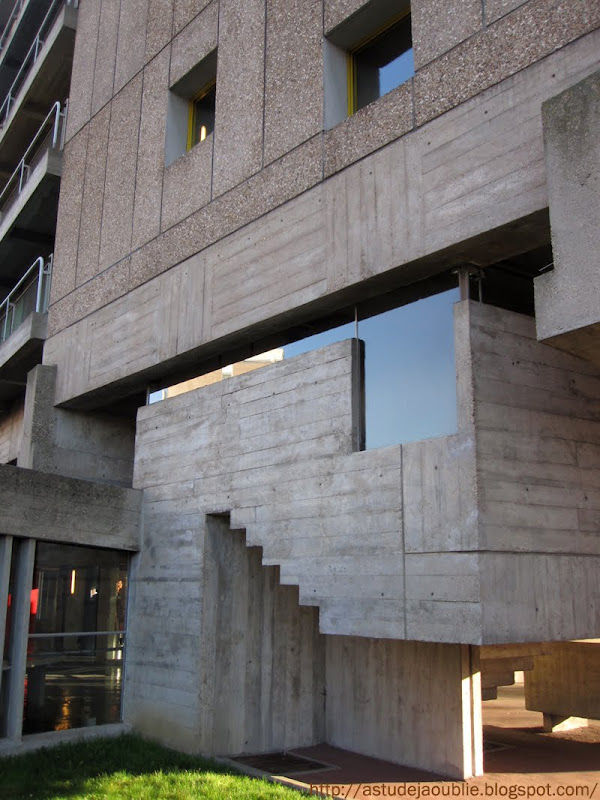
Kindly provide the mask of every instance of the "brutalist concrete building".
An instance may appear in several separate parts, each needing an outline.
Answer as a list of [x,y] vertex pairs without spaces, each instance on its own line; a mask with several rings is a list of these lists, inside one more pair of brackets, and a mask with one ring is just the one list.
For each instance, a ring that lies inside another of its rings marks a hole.
[[[268,752],[323,743],[460,778],[482,773],[482,703],[524,669],[527,706],[541,712],[549,729],[571,717],[598,718],[600,610],[600,4],[592,0],[93,0],[3,0],[0,4],[0,168],[0,546],[1,747],[10,748],[26,734],[120,722],[185,751],[224,755]],[[201,376],[176,393],[167,387]]]

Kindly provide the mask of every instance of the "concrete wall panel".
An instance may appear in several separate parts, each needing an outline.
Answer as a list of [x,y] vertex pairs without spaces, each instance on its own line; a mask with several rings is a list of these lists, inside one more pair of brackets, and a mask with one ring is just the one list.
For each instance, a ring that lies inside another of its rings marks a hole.
[[188,152],[167,167],[164,171],[161,225],[163,230],[168,229],[211,201],[211,185],[213,157],[213,136],[208,136],[204,141],[199,143]]
[[146,34],[149,9],[149,0],[127,0],[127,2],[121,2],[119,25],[119,31],[113,92],[117,94],[127,82],[142,69],[145,62],[146,52]]
[[84,186],[87,158],[88,137],[90,128],[87,127],[65,144],[64,165],[66,169],[61,185],[53,263],[54,271],[51,287],[50,303],[54,303],[76,288],[77,262]]
[[[203,59],[217,47],[219,4],[213,0],[202,13],[197,16],[187,27],[174,37],[172,41],[172,48],[170,78],[170,85],[175,84]],[[177,20],[177,7],[175,7],[175,17]],[[177,31],[177,22],[175,26]]]
[[164,176],[165,130],[167,115],[170,50],[166,48],[147,65],[144,71],[139,140],[133,221],[132,248],[140,247],[160,233],[163,177]]
[[319,132],[323,126],[322,6],[312,0],[277,0],[267,3],[266,59],[265,82],[265,122],[264,162],[268,163],[284,154]]
[[211,0],[174,0],[173,6],[174,10],[174,33],[178,33],[181,29],[187,25],[208,5]]
[[418,71],[414,81],[415,89],[416,121],[419,125],[523,69],[572,41],[597,28],[600,24],[600,7],[582,2],[567,5],[557,0],[532,0],[509,15]]
[[93,116],[107,103],[111,100],[113,93],[117,48],[119,32],[120,0],[102,0],[97,41],[97,55],[96,63],[101,62],[102,68],[94,70],[94,80],[91,111]]
[[484,0],[485,16],[487,24],[494,22],[499,18],[510,12],[529,1],[530,0]]
[[[95,276],[98,271],[98,265],[104,196],[111,107],[107,106],[98,113],[87,128],[89,136],[87,150],[85,180],[83,186],[83,191],[77,260],[76,284],[81,285]],[[72,228],[68,233],[74,235]]]
[[219,36],[218,67],[214,143],[213,196],[220,195],[261,169],[263,161],[263,112],[265,77],[265,0],[246,0],[242,7],[236,0],[219,0]]
[[88,122],[92,114],[92,100],[96,58],[102,0],[87,0],[78,10],[77,26],[71,83],[69,109],[66,134],[68,140]]
[[464,0],[460,2],[440,3],[435,0],[411,0],[411,18],[415,68],[418,69],[471,36],[482,28],[482,4],[480,0]]
[[170,42],[172,35],[174,4],[171,0],[149,0],[146,33],[146,43],[145,58],[148,63],[153,58]]
[[138,146],[141,109],[142,83],[141,73],[125,87],[120,94],[115,97],[112,103],[106,170],[106,177],[99,259],[100,272],[130,254],[131,247]]

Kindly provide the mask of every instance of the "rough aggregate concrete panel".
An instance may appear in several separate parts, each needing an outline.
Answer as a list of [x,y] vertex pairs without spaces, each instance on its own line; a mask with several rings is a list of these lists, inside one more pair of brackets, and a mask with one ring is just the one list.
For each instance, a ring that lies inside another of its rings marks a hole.
[[174,19],[173,17],[174,32],[177,33],[193,19],[208,5],[211,0],[174,0]]
[[139,74],[113,99],[112,104],[106,168],[106,176],[99,260],[99,269],[103,270],[129,254],[131,250],[135,188],[137,169],[138,142],[140,122],[143,75]]
[[440,3],[436,0],[411,0],[411,19],[415,69],[420,68],[480,30],[482,26],[482,0],[462,0],[462,2]]
[[64,170],[61,185],[53,263],[53,279],[51,285],[50,303],[54,303],[74,289],[76,284],[77,263],[80,227],[87,156],[88,137],[90,128],[86,127],[72,138],[65,146],[64,155]]
[[142,492],[54,475],[12,466],[0,465],[0,500],[3,510],[3,533],[13,536],[68,543],[73,542],[75,530],[78,544],[106,547],[127,550],[139,549]]
[[[600,144],[598,133],[600,122],[600,71],[546,102],[543,107],[543,122],[554,266],[554,270],[536,279],[535,286],[538,338],[545,339],[575,329],[597,324],[600,320],[600,288],[598,284],[598,254],[600,250]],[[589,354],[582,348],[582,354],[591,357],[597,348],[590,336]]]
[[149,0],[128,0],[121,4],[119,24],[119,31],[113,92],[116,94],[143,66],[145,62],[146,46],[146,29],[149,10]]
[[400,137],[413,128],[413,104],[412,81],[409,81],[365,107],[326,133],[324,140],[324,173],[327,177]]
[[[103,206],[111,108],[109,104],[97,114],[88,126],[88,142],[79,234],[79,243],[76,282],[78,286],[94,277],[97,273],[102,225],[102,214]],[[61,268],[59,263],[56,277],[62,280],[60,274]],[[68,234],[75,236],[75,231],[71,229]]]
[[420,70],[414,80],[415,94],[416,122],[420,125],[511,75],[523,69],[570,42],[600,26],[600,5],[581,2],[566,4],[558,0],[531,0],[514,12]]
[[157,53],[170,42],[172,36],[174,5],[172,0],[149,0],[146,33],[146,45],[145,58],[148,63]]
[[159,234],[161,214],[161,199],[164,173],[165,127],[167,113],[170,49],[166,48],[147,65],[144,71],[139,139],[133,220],[132,249],[138,248]]
[[[172,41],[172,48],[170,78],[170,85],[174,84],[179,80],[216,48],[217,44],[218,28],[219,4],[213,0],[207,8],[192,21],[187,27],[174,37]],[[174,12],[177,16],[177,6]]]
[[101,0],[88,0],[78,9],[77,28],[72,71],[66,137],[68,141],[91,118],[91,111],[97,46],[101,8]]
[[161,225],[162,230],[169,228],[208,203],[211,197],[211,174],[213,159],[213,136],[209,136],[167,167],[164,171]]
[[265,91],[265,128],[264,159],[266,164],[284,154],[319,132],[323,126],[323,68],[322,45],[322,6],[312,0],[277,0],[267,3],[267,11]]
[[265,0],[246,0],[242,7],[236,0],[219,0],[219,48],[214,140],[213,196],[217,197],[260,170],[263,157],[263,112],[265,77]]
[[95,114],[112,98],[113,92],[117,47],[119,31],[120,0],[102,0],[97,43],[97,54],[96,63],[103,66],[99,69],[95,69],[91,113]]
[[367,4],[368,0],[324,0],[324,29],[325,35],[328,35],[332,29],[336,27],[342,22]]
[[484,0],[486,23],[490,24],[511,11],[529,1],[530,0]]

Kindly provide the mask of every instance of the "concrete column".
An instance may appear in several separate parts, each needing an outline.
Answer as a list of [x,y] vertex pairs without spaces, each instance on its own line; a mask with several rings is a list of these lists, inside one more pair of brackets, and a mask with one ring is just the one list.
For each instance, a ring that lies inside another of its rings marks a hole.
[[19,542],[12,556],[16,558],[16,567],[14,589],[11,643],[10,654],[10,668],[8,679],[7,737],[14,740],[19,740],[22,732],[24,692],[24,679],[25,675],[30,612],[30,600],[32,585],[35,551],[35,540],[26,539]]
[[[0,539],[0,658],[3,658],[5,640],[6,618],[10,573],[12,546],[12,537],[3,535]],[[2,690],[2,681],[4,674],[4,670],[0,670],[0,693]]]
[[483,745],[481,699],[481,677],[478,648],[468,645],[463,645],[461,654],[462,668],[462,706],[463,728],[463,770],[465,778],[483,775]]

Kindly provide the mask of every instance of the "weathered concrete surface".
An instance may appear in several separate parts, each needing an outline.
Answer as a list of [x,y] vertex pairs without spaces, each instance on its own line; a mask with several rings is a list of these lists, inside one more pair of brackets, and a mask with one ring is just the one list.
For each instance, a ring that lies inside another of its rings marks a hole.
[[[360,282],[372,276],[385,276],[392,282],[411,282],[462,259],[484,260],[509,254],[515,243],[513,230],[503,238],[504,253],[477,246],[475,238],[545,211],[548,205],[541,124],[541,102],[596,68],[600,34],[593,33],[433,121],[412,135],[381,146],[387,140],[375,138],[379,150],[322,182],[323,143],[317,136],[169,229],[133,254],[130,271],[120,280],[94,288],[94,280],[52,305],[50,313],[51,337],[46,346],[45,363],[62,365],[76,345],[85,353],[78,370],[59,369],[58,402],[64,402],[142,372],[164,360],[193,355],[200,362],[203,349],[221,336],[230,335],[248,341],[248,332],[312,302],[355,287],[357,297],[362,296]],[[200,296],[205,310],[202,332],[197,324],[198,306],[179,307],[181,296]],[[157,320],[178,318],[178,328],[199,332],[193,341],[186,335],[184,347],[171,326]],[[354,146],[338,144],[333,151],[326,148],[326,160],[334,153],[344,167]],[[208,274],[196,268],[199,259],[211,266]],[[144,325],[142,318],[152,317],[157,322]],[[110,306],[110,297],[125,295]],[[338,136],[334,128],[327,136]]]
[[600,284],[598,277],[600,266],[600,146],[600,71],[546,102],[543,107],[543,121],[554,265],[554,270],[537,278],[535,282],[537,329],[539,338],[551,344],[591,360],[600,365]]
[[54,475],[7,465],[0,465],[0,506],[2,510],[0,533],[11,536],[58,542],[73,543],[75,530],[78,544],[127,550],[138,550],[140,545],[141,493],[137,491]]

